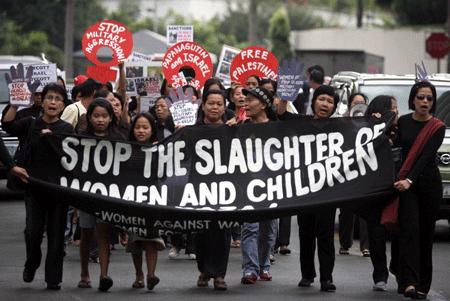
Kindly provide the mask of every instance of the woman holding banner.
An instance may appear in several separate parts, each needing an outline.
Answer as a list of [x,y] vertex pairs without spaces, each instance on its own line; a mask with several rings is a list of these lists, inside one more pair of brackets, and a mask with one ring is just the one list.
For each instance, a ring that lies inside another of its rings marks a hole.
[[426,81],[421,81],[412,86],[409,97],[409,108],[415,112],[400,117],[398,123],[398,137],[395,145],[402,147],[402,153],[403,163],[394,186],[400,193],[400,200],[398,212],[398,220],[400,228],[399,249],[399,268],[397,277],[399,293],[403,292],[404,296],[414,299],[425,299],[430,289],[432,277],[432,255],[433,239],[436,217],[442,197],[442,185],[441,178],[436,161],[436,153],[442,142],[445,135],[445,125],[433,116],[436,106],[436,89],[432,84]]
[[[262,281],[271,281],[272,277],[269,272],[270,268],[270,258],[271,250],[274,246],[276,237],[276,220],[266,220],[261,222],[251,223],[244,223],[242,227],[242,237],[241,246],[243,257],[243,276],[241,280],[241,284],[255,284],[258,279]],[[276,115],[271,108],[273,100],[273,95],[266,89],[258,87],[252,90],[244,89],[243,92],[246,97],[245,102],[245,110],[250,123],[265,123],[277,120]]]
[[[26,253],[27,257],[22,279],[26,282],[32,282],[42,259],[41,246],[44,231],[46,230],[48,243],[45,270],[45,279],[48,289],[57,290],[61,288],[63,268],[64,238],[67,210],[67,205],[36,192],[27,187],[25,192],[26,224],[25,231]],[[52,175],[44,172],[48,170],[47,166],[53,164],[55,158],[49,158],[48,154],[52,152],[45,140],[41,139],[44,135],[72,133],[74,128],[68,123],[60,120],[60,115],[64,108],[64,104],[67,100],[67,95],[65,89],[56,83],[51,83],[44,87],[42,92],[43,106],[43,115],[36,119],[30,116],[16,121],[17,106],[11,106],[6,113],[3,120],[3,129],[12,135],[20,137],[24,140],[23,147],[20,151],[19,160],[31,175],[40,175],[39,178],[52,182],[58,181]]]
[[[196,234],[196,256],[198,268],[200,272],[197,283],[197,287],[207,287],[210,279],[214,279],[213,285],[215,290],[226,290],[227,286],[224,280],[226,273],[230,248],[231,237],[231,233],[230,229],[220,229],[217,223],[212,223],[211,227],[206,232],[200,232]],[[223,91],[209,89],[202,97],[202,105],[198,120],[197,125],[224,125],[227,121],[225,115],[225,96]]]
[[[332,207],[325,207],[313,211],[301,212],[298,216],[300,247],[300,264],[302,277],[298,285],[301,287],[311,287],[316,275],[314,260],[317,239],[320,273],[321,291],[330,292],[336,291],[336,287],[333,282],[332,274],[334,267],[335,258],[334,237],[334,225],[336,208]],[[339,101],[339,97],[331,86],[320,85],[314,92],[311,103],[311,107],[314,119],[326,119],[331,117],[336,110]],[[309,118],[287,112],[286,109],[287,101],[281,101],[277,109],[278,116],[284,120],[288,119]]]
[[[127,252],[131,252],[136,274],[136,279],[131,287],[136,288],[144,288],[144,274],[142,270],[142,253],[145,249],[147,268],[147,276],[146,281],[148,290],[152,290],[159,283],[160,279],[155,274],[157,259],[157,252],[165,249],[164,240],[156,234],[151,238],[143,238],[131,233],[127,248]],[[151,145],[156,143],[156,126],[154,118],[148,113],[144,112],[138,114],[134,119],[131,126],[130,137],[130,141],[135,141],[147,145]]]
[[[87,231],[82,232],[82,243],[88,242],[93,238],[94,233],[91,229],[95,228],[95,235],[99,250],[100,275],[99,290],[105,292],[113,285],[113,281],[108,275],[110,248],[110,241],[111,225],[98,219],[94,216],[80,210],[80,226]],[[124,140],[122,135],[113,128],[116,123],[116,118],[112,106],[109,101],[103,98],[96,98],[89,106],[86,113],[87,125],[86,131],[82,133],[88,136],[119,140]],[[77,287],[84,288],[91,287],[89,273],[87,267],[87,263],[82,263],[81,280]],[[80,257],[87,256],[81,252],[88,252],[88,248],[84,249],[80,248]]]

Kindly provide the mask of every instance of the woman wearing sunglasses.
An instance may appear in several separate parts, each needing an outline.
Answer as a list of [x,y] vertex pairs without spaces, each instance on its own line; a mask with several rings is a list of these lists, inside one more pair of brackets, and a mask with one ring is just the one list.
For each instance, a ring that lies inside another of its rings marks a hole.
[[398,214],[398,221],[400,228],[400,236],[398,256],[398,267],[394,267],[398,283],[398,292],[413,299],[425,299],[430,289],[432,277],[432,250],[435,221],[442,195],[442,186],[440,174],[436,162],[436,153],[442,142],[445,134],[445,125],[433,116],[436,106],[436,89],[431,83],[424,81],[415,84],[411,89],[409,99],[409,108],[415,112],[400,117],[398,124],[398,137],[395,145],[402,147],[402,166],[398,175],[398,179],[393,185],[400,193],[400,200]]

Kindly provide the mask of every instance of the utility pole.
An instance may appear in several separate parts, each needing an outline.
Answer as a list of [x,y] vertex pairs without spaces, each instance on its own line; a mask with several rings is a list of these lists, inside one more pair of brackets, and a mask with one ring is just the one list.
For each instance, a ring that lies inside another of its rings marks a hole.
[[250,44],[251,45],[257,44],[256,43],[256,30],[257,10],[257,0],[249,0],[248,22],[248,40]]
[[357,16],[357,28],[362,28],[363,12],[364,11],[363,6],[363,0],[357,0],[357,13],[356,18]]
[[66,73],[66,79],[73,79],[73,51],[74,29],[74,18],[75,4],[75,0],[66,0],[65,28],[64,52],[64,69]]

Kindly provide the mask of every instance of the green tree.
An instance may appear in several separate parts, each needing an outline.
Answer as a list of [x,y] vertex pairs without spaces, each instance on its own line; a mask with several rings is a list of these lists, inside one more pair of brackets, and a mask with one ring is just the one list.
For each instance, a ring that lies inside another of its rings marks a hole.
[[398,18],[398,21],[402,24],[418,25],[433,24],[444,24],[446,20],[447,16],[447,0],[435,0],[431,1],[415,0],[394,0],[393,5],[394,11]]
[[[32,31],[40,31],[45,32],[51,44],[61,49],[64,49],[64,26],[65,10],[66,0],[36,0],[32,1],[24,0],[2,0],[0,3],[0,12],[3,12],[20,28],[19,35],[28,33]],[[100,0],[77,0],[75,3],[75,25],[74,44],[77,49],[81,49],[81,39],[84,32],[88,26],[106,17],[106,12],[100,4]],[[5,20],[2,17],[2,22]]]
[[10,20],[3,14],[2,17],[2,21],[0,24],[0,54],[9,55],[31,55],[40,56],[41,53],[45,53],[47,58],[51,61],[56,63],[60,66],[62,66],[63,53],[61,49],[51,44],[46,33],[42,31],[33,31],[23,34],[20,27],[14,22]]
[[284,8],[280,8],[275,12],[270,20],[269,32],[269,36],[271,43],[271,50],[280,61],[290,58],[292,54],[290,46],[289,37],[291,29],[290,28],[289,19],[286,12]]
[[291,30],[305,30],[314,28],[318,28],[325,27],[325,21],[320,17],[315,16],[310,12],[308,8],[302,5],[302,6],[291,4],[287,6],[287,9]]

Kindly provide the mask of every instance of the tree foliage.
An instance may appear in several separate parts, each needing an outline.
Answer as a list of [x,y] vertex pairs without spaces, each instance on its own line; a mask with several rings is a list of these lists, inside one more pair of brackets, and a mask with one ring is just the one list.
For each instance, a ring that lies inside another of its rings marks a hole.
[[431,1],[415,0],[394,0],[392,5],[395,13],[398,17],[398,21],[402,24],[414,25],[437,24],[444,24],[447,18],[447,0],[435,0]]
[[273,15],[270,20],[269,32],[269,36],[271,43],[271,50],[275,55],[279,61],[290,58],[292,55],[289,39],[291,28],[290,29],[289,19],[286,12],[284,8],[279,8]]

